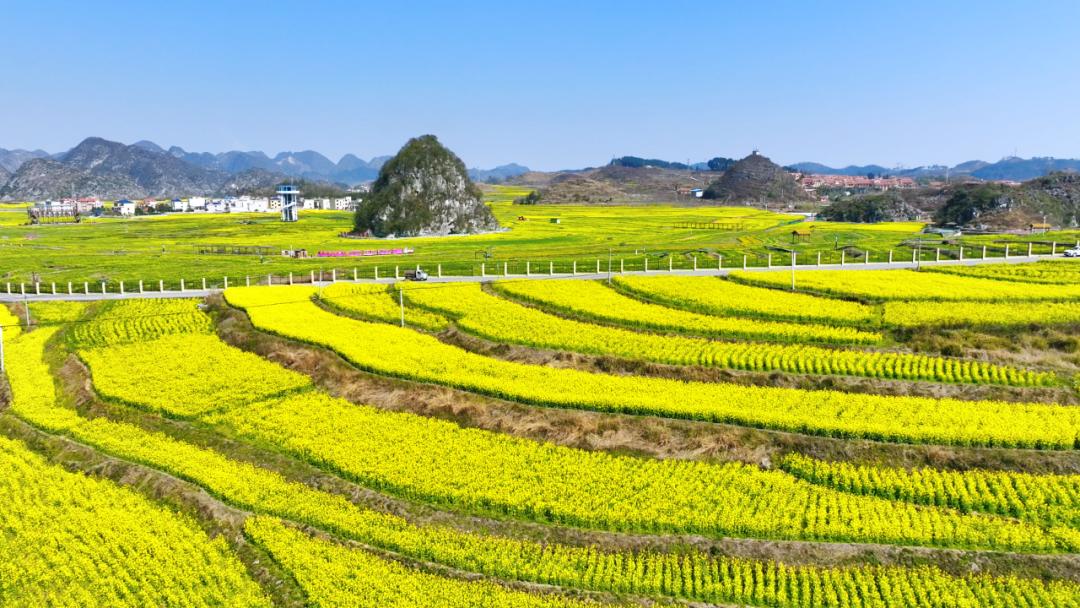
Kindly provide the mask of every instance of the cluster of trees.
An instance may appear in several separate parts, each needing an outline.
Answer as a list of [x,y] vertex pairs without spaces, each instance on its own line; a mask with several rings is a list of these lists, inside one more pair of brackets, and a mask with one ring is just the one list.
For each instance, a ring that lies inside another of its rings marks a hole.
[[704,163],[696,163],[689,165],[683,163],[666,161],[659,159],[650,159],[633,156],[623,156],[612,160],[609,165],[633,168],[652,167],[679,170],[695,170],[724,171],[736,163],[734,159],[722,157],[715,157]]
[[538,204],[542,201],[542,196],[538,190],[534,190],[529,192],[526,196],[513,199],[513,204],[520,205],[533,205]]

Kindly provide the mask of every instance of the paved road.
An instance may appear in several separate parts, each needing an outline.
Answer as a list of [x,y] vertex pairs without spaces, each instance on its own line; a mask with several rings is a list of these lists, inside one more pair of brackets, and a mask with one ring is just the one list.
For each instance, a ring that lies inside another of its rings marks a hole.
[[[182,291],[156,291],[116,293],[44,293],[12,294],[0,293],[0,302],[65,300],[72,301],[92,301],[118,299],[153,298],[199,298],[222,292],[220,288],[206,289],[189,289]],[[486,282],[506,279],[519,280],[539,280],[562,279],[591,280],[604,279],[609,276],[607,272],[595,273],[582,272],[577,274],[544,274],[518,275],[456,276],[430,279],[429,283]],[[908,261],[890,263],[857,263],[822,265],[800,265],[795,267],[796,272],[815,270],[837,270],[852,271],[914,268],[916,264]],[[998,263],[1022,264],[1052,257],[1043,255],[1039,256],[1020,256],[1005,258],[951,260],[936,262],[921,262],[925,266],[971,266]],[[693,276],[723,276],[743,268],[735,268],[687,270],[671,270],[629,271],[621,274],[628,276],[656,275]],[[791,267],[776,265],[771,268],[761,267],[750,267],[744,270],[750,272],[789,271]],[[368,283],[393,284],[394,278],[376,280],[366,279],[355,282]],[[315,286],[324,286],[332,284],[328,281],[316,281]],[[51,285],[42,284],[42,290],[51,289]],[[306,282],[302,285],[312,285]]]

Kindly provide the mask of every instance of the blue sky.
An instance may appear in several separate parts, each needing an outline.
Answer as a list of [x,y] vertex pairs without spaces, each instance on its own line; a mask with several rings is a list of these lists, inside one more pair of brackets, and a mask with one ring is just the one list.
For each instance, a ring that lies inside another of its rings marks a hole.
[[869,163],[914,165],[1036,155],[1080,158],[1080,2],[859,2],[855,1],[747,2],[555,2],[11,2],[3,10],[3,59],[0,63],[0,147],[64,150],[90,134],[131,143],[142,138],[195,151],[316,149],[335,160],[346,151],[367,157],[395,152],[411,136],[433,132],[473,167],[514,161],[545,170],[603,164],[613,156],[629,154],[679,160],[745,155],[754,148],[782,163],[812,160],[833,164]]

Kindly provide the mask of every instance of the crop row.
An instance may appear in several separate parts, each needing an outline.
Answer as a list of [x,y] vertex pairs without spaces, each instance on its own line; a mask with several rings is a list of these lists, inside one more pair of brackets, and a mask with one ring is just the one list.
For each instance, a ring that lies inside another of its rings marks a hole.
[[[879,344],[883,339],[880,334],[847,327],[771,321],[704,314],[643,302],[627,296],[594,281],[539,280],[535,281],[502,281],[494,284],[495,289],[503,293],[565,314],[618,325],[730,339],[736,338],[782,342],[812,342],[838,344]],[[761,294],[770,296],[771,292],[759,290]]]
[[[857,567],[829,569],[726,558],[707,558],[698,553],[670,556],[662,563],[640,553],[627,554],[623,560],[605,560],[605,555],[596,551],[589,556],[592,586],[620,593],[653,594],[656,588],[679,590],[672,595],[747,606],[767,606],[779,608],[906,608],[935,607],[977,608],[1076,607],[1077,586],[1067,583],[1045,583],[1014,577],[952,577],[934,568]],[[551,596],[524,595],[486,582],[459,582],[412,570],[359,549],[353,549],[325,540],[317,540],[268,517],[250,518],[245,527],[246,534],[272,554],[293,575],[310,598],[322,605],[380,608],[391,605],[417,605],[452,608],[467,606],[505,607],[562,606],[597,606],[601,605]]]
[[785,457],[780,464],[783,470],[810,482],[850,493],[875,496],[921,504],[955,508],[965,512],[993,513],[1033,520],[1059,521],[1080,530],[1080,475],[1038,475],[1022,473],[979,470],[953,471],[928,468],[910,469],[823,461],[794,454]]
[[1012,303],[965,302],[893,301],[884,303],[884,323],[894,327],[943,326],[1010,327],[1033,325],[1080,324],[1080,299],[1066,302],[1034,302]]
[[490,581],[453,579],[418,570],[360,549],[350,548],[325,540],[317,540],[272,518],[255,516],[245,523],[245,533],[266,550],[293,576],[309,600],[318,606],[348,606],[358,608],[383,608],[389,606],[421,606],[431,608],[584,608],[603,604],[571,599],[552,594],[529,593],[511,590]]
[[842,568],[786,567],[764,561],[729,558],[691,551],[676,554],[645,551],[607,551],[594,547],[577,547],[462,532],[449,527],[412,525],[397,517],[364,509],[341,497],[284,480],[280,475],[131,425],[99,418],[89,421],[55,404],[55,393],[41,357],[52,330],[39,330],[9,346],[17,365],[10,367],[15,412],[37,426],[67,435],[112,454],[169,472],[200,485],[225,501],[250,510],[314,526],[416,559],[498,577],[591,590],[670,596],[717,603],[732,602],[766,606],[940,606],[943,599],[957,606],[1071,606],[1079,588],[1070,583],[981,576],[953,577],[932,568],[846,567]]
[[332,283],[319,291],[320,299],[333,306],[366,319],[396,324],[400,324],[403,316],[405,325],[435,332],[445,330],[449,323],[448,319],[440,315],[410,306],[403,311],[401,294],[390,292],[388,285],[347,283]]
[[1080,284],[1080,263],[1070,260],[1045,260],[1034,263],[1016,264],[1000,264],[969,266],[950,266],[928,267],[930,271],[963,276],[995,279],[1022,282],[1065,285],[1073,285]]
[[150,410],[177,417],[188,417],[309,386],[311,382],[307,376],[284,369],[257,356],[227,345],[212,334],[183,334],[177,333],[143,341],[79,351],[79,356],[91,369],[95,386],[102,395],[132,403],[138,403]]
[[[1021,283],[941,273],[920,272],[911,270],[833,271],[825,270],[811,270],[796,272],[797,289],[841,297],[877,301],[906,300],[1005,302],[1062,301],[1080,299],[1080,284],[1054,285]],[[791,280],[790,274],[785,272],[740,272],[731,273],[730,278],[741,283],[783,289],[789,288]]]
[[345,318],[319,309],[315,304],[297,300],[306,288],[232,288],[225,293],[230,304],[246,309],[255,326],[281,335],[328,347],[360,367],[375,372],[447,385],[525,402],[566,407],[725,422],[842,437],[861,437],[909,442],[1074,449],[1080,435],[1080,409],[1044,404],[957,400],[859,394],[713,383],[683,382],[665,379],[599,374],[491,359],[441,342],[436,338],[403,328]]
[[637,276],[620,276],[613,279],[613,283],[619,289],[648,300],[670,305],[705,314],[753,317],[837,325],[863,325],[876,323],[877,315],[874,307],[850,301],[838,301],[800,293],[786,292],[751,286],[715,278],[666,276],[649,277]]
[[507,515],[539,522],[620,531],[692,533],[715,537],[728,536],[994,548],[1054,546],[1055,530],[1048,535],[1039,528],[1005,519],[960,514],[948,509],[919,508],[907,503],[844,493],[803,482],[781,471],[765,471],[744,464],[648,459],[581,450],[521,439],[404,413],[391,413],[357,405],[319,393],[309,392],[239,408],[213,417],[247,440],[270,445],[364,485],[410,499],[468,513]]
[[270,606],[257,585],[249,577],[222,537],[210,540],[194,521],[156,505],[137,494],[106,481],[72,473],[49,464],[17,442],[0,437],[0,529],[4,530],[0,550],[0,604],[8,607],[69,606],[73,607],[114,606]]
[[129,299],[106,302],[91,321],[76,324],[68,336],[74,345],[83,348],[118,345],[150,338],[182,333],[211,333],[211,323],[209,317],[196,308],[197,301],[192,299]]
[[[767,472],[736,463],[722,464],[612,456],[518,439],[487,431],[462,429],[454,424],[405,413],[391,413],[360,406],[312,390],[262,402],[258,392],[245,399],[226,388],[221,395],[232,407],[201,418],[233,427],[235,433],[262,444],[270,444],[369,486],[414,499],[467,511],[509,514],[529,519],[616,530],[637,530],[906,543],[946,542],[977,545],[1016,535],[1008,522],[974,518],[957,521],[955,513],[916,509],[904,504],[871,499],[856,500],[839,492],[823,491],[778,472]],[[117,348],[124,350],[137,347],[145,354],[137,358],[118,353],[129,376],[137,379],[169,359],[189,359],[196,353],[230,349],[213,336],[192,336],[187,348],[177,336]],[[218,386],[214,367],[204,367],[178,377],[167,386],[149,383],[182,401],[195,389]],[[297,374],[261,360],[260,378],[269,386],[287,386]],[[138,394],[136,383],[123,399],[150,408],[161,400],[155,390]],[[107,359],[89,365],[97,381],[97,364],[105,366],[116,363]],[[1022,532],[1038,536],[1037,529]]]
[[[468,332],[494,341],[677,365],[697,365],[756,371],[782,371],[796,373],[850,375],[892,379],[1026,386],[1050,385],[1056,381],[1053,374],[990,364],[985,362],[906,353],[832,349],[812,346],[722,342],[683,336],[653,335],[566,319],[486,294],[478,284],[465,283],[405,289],[405,297],[412,303],[454,317],[457,326]],[[353,306],[358,307],[365,302],[354,301]]]

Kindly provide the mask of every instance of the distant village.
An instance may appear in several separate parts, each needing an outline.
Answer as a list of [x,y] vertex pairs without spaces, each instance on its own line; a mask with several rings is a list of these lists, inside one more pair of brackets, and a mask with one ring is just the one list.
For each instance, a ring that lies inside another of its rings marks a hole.
[[[194,196],[185,198],[160,199],[152,198],[137,200],[123,199],[111,202],[94,197],[74,198],[65,198],[34,203],[29,210],[31,215],[39,218],[80,216],[85,217],[120,216],[126,217],[164,213],[280,213],[283,206],[282,196],[266,197],[241,196],[237,197],[210,197]],[[299,198],[299,208],[303,210],[320,210],[353,211],[362,200],[358,195],[334,198]]]

